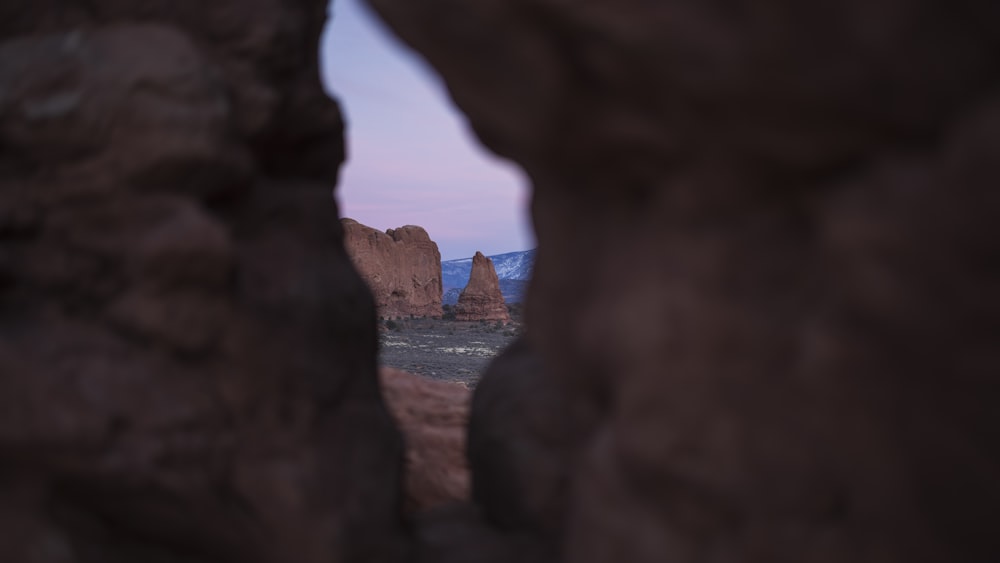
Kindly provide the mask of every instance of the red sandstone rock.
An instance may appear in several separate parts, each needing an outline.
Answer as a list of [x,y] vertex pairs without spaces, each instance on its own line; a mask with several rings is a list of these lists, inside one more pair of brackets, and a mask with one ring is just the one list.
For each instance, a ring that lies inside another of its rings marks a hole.
[[[576,563],[738,561],[815,563],[991,561],[1000,553],[995,507],[1000,506],[1000,408],[1000,267],[1000,33],[1000,3],[988,1],[870,0],[812,3],[759,0],[591,0],[583,2],[484,0],[367,0],[437,71],[484,144],[521,165],[533,183],[532,217],[538,240],[537,264],[526,304],[528,355],[537,367],[532,381],[506,354],[483,378],[473,403],[470,451],[494,453],[472,460],[474,495],[485,518],[468,520],[463,536],[503,529],[510,545],[526,535],[551,548],[552,559]],[[453,527],[429,531],[437,561],[488,560],[479,546],[464,544]],[[521,392],[531,387],[548,399],[527,402]],[[508,552],[494,560],[526,560]]]
[[382,390],[389,409],[403,432],[406,444],[406,460],[404,478],[404,487],[407,510],[411,512],[429,509],[451,501],[469,500],[469,476],[465,450],[470,394],[469,389],[460,384],[435,380],[390,368],[383,368],[379,371]]
[[950,0],[797,2],[751,1],[370,0],[437,69],[483,142],[523,166],[534,183],[532,211],[540,248],[527,306],[528,336],[491,365],[474,398],[470,442],[474,502],[418,519],[411,542],[404,537],[399,467],[404,452],[376,386],[374,304],[344,251],[329,191],[342,158],[340,115],[319,88],[316,52],[326,1],[5,0],[0,7],[0,560],[14,562],[486,562],[753,561],[809,563],[993,561],[1000,550],[997,537],[998,315],[1000,84],[1000,3]]
[[499,281],[492,260],[477,251],[473,259],[469,282],[462,291],[455,307],[455,319],[463,321],[477,321],[481,320],[510,322],[509,313],[499,286]]
[[327,0],[225,0],[209,2],[163,2],[143,0],[5,0],[0,8],[0,507],[0,561],[14,563],[185,561],[266,563],[399,560],[405,545],[399,514],[402,443],[377,389],[375,305],[343,248],[335,204],[330,195],[343,154],[340,114],[318,81],[317,46]]
[[344,231],[345,246],[353,262],[370,287],[375,298],[379,317],[392,318],[413,316],[426,317],[442,317],[442,291],[440,254],[436,245],[422,227],[410,225],[382,232],[347,218],[341,220]]

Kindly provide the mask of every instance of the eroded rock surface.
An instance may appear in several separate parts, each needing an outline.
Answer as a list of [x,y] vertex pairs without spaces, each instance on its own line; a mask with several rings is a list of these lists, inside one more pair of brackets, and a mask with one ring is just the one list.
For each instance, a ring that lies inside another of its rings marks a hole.
[[344,250],[331,190],[343,155],[341,116],[319,85],[316,51],[326,0],[270,0],[207,2],[12,0],[0,6],[0,530],[0,560],[13,563],[248,562],[395,561],[405,550],[399,514],[402,441],[381,401],[376,377],[374,303]]
[[492,261],[481,253],[477,251],[472,260],[472,266],[468,283],[462,291],[455,306],[455,319],[461,321],[493,321],[510,322],[510,316],[500,289],[499,280]]
[[[549,400],[526,400],[524,379],[503,377],[503,365],[487,374],[473,403],[471,450],[488,453],[472,460],[475,506],[426,523],[427,560],[491,560],[480,546],[491,545],[497,561],[526,560],[529,553],[554,553],[562,561],[946,562],[991,560],[1000,549],[992,522],[1000,499],[998,334],[1000,271],[1000,190],[1000,37],[987,22],[1000,21],[996,2],[852,1],[822,4],[747,0],[723,3],[697,0],[555,2],[551,0],[368,0],[398,34],[435,66],[484,145],[522,165],[534,184],[532,211],[539,247],[527,308],[527,354],[539,368],[532,384]],[[560,490],[540,490],[540,483],[562,483]]]
[[410,317],[442,317],[442,290],[440,253],[437,246],[422,227],[410,225],[382,232],[346,218],[342,220],[345,236],[345,245],[352,260],[374,294],[378,316],[386,318]]
[[467,387],[458,383],[439,381],[391,368],[380,368],[380,381],[387,405],[402,431],[406,442],[405,498],[407,511],[411,513],[427,510],[447,503],[469,499],[469,475],[466,457],[466,428],[468,421],[470,393]]
[[534,183],[532,211],[539,247],[528,305],[526,337],[491,366],[473,399],[470,450],[473,501],[417,517],[413,545],[403,535],[401,482],[402,444],[381,401],[376,377],[374,303],[347,257],[329,190],[342,158],[340,115],[317,84],[316,44],[325,1],[9,0],[0,4],[0,554],[0,561],[39,563],[465,561],[757,561],[808,563],[993,561],[1000,552],[994,522],[1000,499],[998,382],[1000,115],[1000,3],[984,1],[897,0],[809,3],[750,1],[369,0],[438,70],[484,144],[522,165]]

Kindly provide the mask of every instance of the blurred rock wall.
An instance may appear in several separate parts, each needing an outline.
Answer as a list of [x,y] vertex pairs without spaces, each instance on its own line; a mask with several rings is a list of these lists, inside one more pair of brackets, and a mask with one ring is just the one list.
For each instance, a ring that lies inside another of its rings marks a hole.
[[[528,335],[494,362],[473,395],[468,442],[472,499],[403,521],[402,444],[376,387],[374,304],[346,256],[330,190],[343,154],[341,117],[318,86],[316,48],[326,6],[316,1],[11,0],[0,5],[0,530],[0,559],[13,562],[558,561],[976,562],[996,559],[995,509],[1000,503],[998,303],[1000,138],[1000,8],[987,1],[853,0],[823,6],[780,2],[481,0],[369,0],[384,18],[437,68],[484,145],[524,166],[535,187],[531,207],[540,247],[527,305]],[[453,419],[447,420],[448,452],[454,453]],[[445,497],[457,481],[438,482]]]
[[474,508],[435,518],[424,532],[427,561],[499,560],[628,561],[904,562],[988,561],[1000,553],[995,525],[1000,496],[1000,353],[1000,259],[1000,92],[1000,5],[987,1],[892,0],[803,3],[778,1],[628,0],[367,0],[394,30],[440,72],[455,102],[485,145],[524,167],[533,184],[532,214],[538,241],[537,264],[527,300],[527,341],[494,364],[474,396],[469,440]]
[[399,513],[402,443],[380,399],[376,376],[374,305],[344,251],[332,191],[343,156],[342,123],[337,106],[323,94],[318,77],[317,46],[327,7],[323,0],[185,1],[12,1],[0,5],[0,530],[0,560],[11,563],[126,562],[309,562],[397,560],[404,546]]

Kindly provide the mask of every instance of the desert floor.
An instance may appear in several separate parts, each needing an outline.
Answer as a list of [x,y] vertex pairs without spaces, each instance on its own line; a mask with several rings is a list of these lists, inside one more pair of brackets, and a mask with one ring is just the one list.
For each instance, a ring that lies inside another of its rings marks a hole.
[[490,360],[515,339],[519,327],[515,324],[499,326],[495,323],[465,322],[434,319],[393,320],[394,329],[387,329],[384,322],[380,322],[380,364],[437,379],[461,382],[473,388]]

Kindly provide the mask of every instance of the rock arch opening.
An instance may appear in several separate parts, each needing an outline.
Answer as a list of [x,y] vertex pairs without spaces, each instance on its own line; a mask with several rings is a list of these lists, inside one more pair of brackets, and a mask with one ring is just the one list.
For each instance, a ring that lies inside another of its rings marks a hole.
[[[418,56],[401,44],[359,0],[341,0],[330,4],[330,18],[320,46],[321,71],[327,91],[338,100],[345,117],[346,158],[337,190],[349,253],[374,293],[382,329],[382,360],[387,364],[437,378],[454,378],[472,385],[486,362],[520,331],[523,303],[532,271],[534,246],[527,210],[527,184],[518,168],[484,150],[452,103],[441,80]],[[440,358],[423,353],[429,345],[422,333],[440,343],[432,348]]]
[[346,123],[347,159],[343,167],[337,194],[343,215],[383,231],[409,224],[422,226],[439,246],[443,260],[470,258],[479,250],[487,255],[530,249],[535,245],[526,211],[527,185],[517,166],[501,160],[481,147],[452,103],[439,77],[415,54],[399,42],[360,0],[341,0],[330,3],[330,17],[320,45],[321,75],[328,93],[340,102]]

